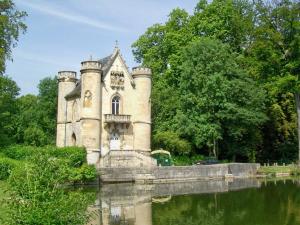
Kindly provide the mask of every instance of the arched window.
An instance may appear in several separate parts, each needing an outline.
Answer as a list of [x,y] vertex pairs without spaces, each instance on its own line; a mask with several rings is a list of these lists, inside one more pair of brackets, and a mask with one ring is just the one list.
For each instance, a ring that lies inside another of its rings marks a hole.
[[117,115],[119,114],[120,104],[120,98],[119,96],[115,96],[114,98],[113,96],[112,103],[112,114]]

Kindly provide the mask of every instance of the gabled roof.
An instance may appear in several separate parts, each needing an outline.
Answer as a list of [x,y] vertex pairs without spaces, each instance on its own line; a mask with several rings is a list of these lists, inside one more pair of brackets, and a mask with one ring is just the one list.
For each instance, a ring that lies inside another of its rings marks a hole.
[[[120,56],[122,61],[125,66],[130,77],[131,83],[133,83],[133,80],[130,73],[129,72],[125,62],[120,53],[119,47],[118,49],[117,46],[114,50],[113,54],[110,55],[98,60],[101,64],[102,76],[102,80],[104,80],[104,78],[110,69],[113,63],[118,56],[119,54]],[[76,97],[80,97],[81,95],[81,78],[77,83],[75,87],[70,93],[65,96],[66,99]]]

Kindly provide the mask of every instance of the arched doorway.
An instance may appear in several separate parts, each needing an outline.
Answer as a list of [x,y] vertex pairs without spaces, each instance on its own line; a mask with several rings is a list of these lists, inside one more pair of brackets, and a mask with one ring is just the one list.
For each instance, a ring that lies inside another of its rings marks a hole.
[[120,150],[120,136],[117,132],[113,132],[112,134],[111,132],[110,139],[110,150]]
[[72,138],[72,146],[76,146],[76,136],[73,132],[72,136],[71,140]]

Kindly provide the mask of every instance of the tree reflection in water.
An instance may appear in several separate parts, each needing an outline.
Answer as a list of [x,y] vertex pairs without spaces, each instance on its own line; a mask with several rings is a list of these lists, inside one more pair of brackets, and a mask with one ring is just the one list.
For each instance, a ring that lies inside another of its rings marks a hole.
[[[300,194],[298,186],[299,182],[290,180],[286,181],[280,181],[262,182],[255,180],[242,181],[241,180],[232,182],[223,181],[213,181],[186,183],[142,185],[126,184],[118,184],[104,185],[101,189],[99,198],[101,213],[93,225],[174,225],[253,225],[300,225]],[[208,189],[213,189],[215,193],[210,193]]]

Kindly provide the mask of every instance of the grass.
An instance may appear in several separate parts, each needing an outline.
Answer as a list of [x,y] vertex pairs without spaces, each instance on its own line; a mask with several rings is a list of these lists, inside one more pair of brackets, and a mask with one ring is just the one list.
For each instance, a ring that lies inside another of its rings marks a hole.
[[8,198],[8,191],[7,193],[8,188],[8,184],[6,182],[2,181],[0,181],[0,222],[2,225],[2,221],[6,219],[8,214],[8,209],[5,203],[6,202],[6,198]]
[[274,176],[278,173],[289,173],[291,175],[299,175],[300,170],[297,166],[293,165],[288,165],[286,166],[262,166],[258,171],[259,174],[271,175]]

